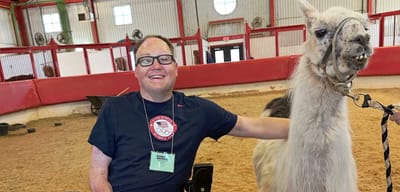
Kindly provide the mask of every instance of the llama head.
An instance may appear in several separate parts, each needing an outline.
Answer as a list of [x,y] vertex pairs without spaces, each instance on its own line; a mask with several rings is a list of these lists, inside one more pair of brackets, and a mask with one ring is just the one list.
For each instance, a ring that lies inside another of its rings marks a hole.
[[318,75],[323,77],[325,76],[338,82],[347,82],[355,76],[359,70],[364,69],[367,65],[369,57],[372,55],[372,49],[369,42],[370,37],[367,31],[368,27],[368,18],[357,12],[341,7],[333,7],[323,12],[320,12],[305,0],[299,0],[300,7],[305,16],[308,34],[308,38],[305,43],[303,56],[308,59],[312,70]]

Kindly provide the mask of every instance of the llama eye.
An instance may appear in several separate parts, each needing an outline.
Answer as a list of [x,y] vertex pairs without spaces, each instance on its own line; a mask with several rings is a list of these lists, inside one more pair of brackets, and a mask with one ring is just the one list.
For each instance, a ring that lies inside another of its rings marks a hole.
[[325,36],[327,32],[328,31],[324,29],[320,29],[320,30],[315,31],[315,34],[317,38],[321,38]]

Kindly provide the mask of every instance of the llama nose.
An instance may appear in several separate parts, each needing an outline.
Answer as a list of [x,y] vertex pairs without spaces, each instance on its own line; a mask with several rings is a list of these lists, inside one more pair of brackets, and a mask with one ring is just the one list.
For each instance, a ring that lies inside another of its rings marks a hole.
[[370,38],[369,34],[364,34],[366,35],[358,35],[354,37],[352,41],[358,43],[363,46],[367,45],[369,42]]

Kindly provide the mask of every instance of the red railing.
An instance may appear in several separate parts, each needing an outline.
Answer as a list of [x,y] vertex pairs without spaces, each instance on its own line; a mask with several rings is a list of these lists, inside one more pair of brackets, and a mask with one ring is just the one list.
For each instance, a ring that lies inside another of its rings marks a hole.
[[[33,78],[37,78],[37,73],[35,61],[33,54],[38,52],[42,52],[51,51],[51,56],[52,65],[54,68],[54,72],[56,77],[60,77],[59,65],[57,53],[63,50],[73,50],[79,48],[83,49],[86,69],[87,74],[91,74],[87,53],[87,49],[102,49],[106,48],[110,49],[111,54],[112,56],[112,48],[117,47],[125,47],[128,53],[129,52],[130,46],[133,42],[132,42],[127,38],[126,42],[120,43],[98,44],[86,44],[64,45],[60,45],[55,42],[54,39],[51,39],[48,45],[43,46],[25,47],[0,48],[0,54],[6,54],[2,57],[13,56],[16,56],[25,54],[29,54],[31,67],[32,67],[32,72]],[[0,81],[5,81],[4,70],[3,71],[2,60],[0,56],[0,71]],[[128,55],[128,59],[129,69],[132,70],[131,61],[129,54]],[[114,58],[111,60],[114,61]],[[113,65],[116,63],[112,63]]]
[[279,33],[281,32],[294,31],[302,31],[303,35],[303,42],[306,41],[306,35],[307,37],[306,31],[306,27],[304,24],[288,26],[275,27],[263,28],[255,29],[251,29],[247,23],[246,26],[246,45],[248,45],[249,49],[246,50],[246,54],[248,57],[249,59],[251,51],[250,48],[250,34],[261,33],[265,32],[269,32],[275,36],[275,57],[280,56],[279,49]]
[[[400,16],[400,10],[395,11],[387,12],[377,14],[369,15],[370,22],[371,21],[379,21],[379,47],[380,47],[384,46],[385,30],[385,19],[389,17],[393,17]],[[394,30],[397,25],[396,24],[396,19],[394,19],[393,24]],[[393,38],[394,40],[396,35],[394,32],[393,34]],[[399,34],[398,34],[400,37],[400,32],[398,31]],[[393,46],[395,45],[394,43]]]
[[[19,63],[18,58],[23,55],[29,55],[30,61],[30,66],[24,66],[30,68],[32,72],[28,78],[30,79],[34,79],[38,78],[37,71],[38,66],[35,62],[34,54],[39,52],[43,52],[50,51],[51,55],[50,62],[51,60],[51,66],[54,67],[54,72],[56,77],[60,77],[60,70],[59,59],[57,53],[73,51],[77,49],[83,49],[83,58],[85,65],[85,70],[86,74],[93,74],[93,71],[91,70],[89,58],[88,54],[88,50],[100,50],[109,49],[109,54],[111,58],[111,63],[113,71],[117,72],[113,49],[122,47],[126,53],[127,62],[128,70],[133,70],[133,64],[131,56],[129,53],[131,48],[135,43],[127,37],[124,42],[112,43],[88,44],[60,45],[55,40],[51,39],[48,45],[43,46],[25,47],[20,47],[0,48],[0,70],[0,82],[8,81],[5,76],[4,65],[3,67],[2,62],[3,58],[10,57],[16,57],[12,63]],[[197,41],[197,44],[199,52],[199,63],[204,63],[203,58],[203,51],[202,40],[200,34],[200,30],[193,36],[174,38],[170,39],[172,43],[175,43],[181,47],[182,57],[183,61],[183,65],[186,65],[185,43],[189,41]],[[16,74],[21,75],[27,76],[26,74]],[[22,78],[16,78],[19,80]]]

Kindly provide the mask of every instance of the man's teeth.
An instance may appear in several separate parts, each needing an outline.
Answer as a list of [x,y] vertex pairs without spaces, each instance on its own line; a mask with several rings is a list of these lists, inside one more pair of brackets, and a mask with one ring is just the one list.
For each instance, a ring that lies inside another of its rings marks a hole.
[[154,75],[150,76],[150,78],[162,78],[164,76],[160,75]]

